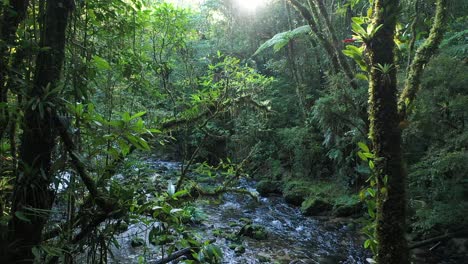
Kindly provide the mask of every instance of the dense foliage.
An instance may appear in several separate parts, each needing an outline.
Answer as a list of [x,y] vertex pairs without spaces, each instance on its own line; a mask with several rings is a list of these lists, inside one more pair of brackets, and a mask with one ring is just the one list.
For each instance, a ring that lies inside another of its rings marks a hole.
[[[377,254],[379,243],[374,231],[382,196],[386,196],[388,175],[380,175],[384,167],[375,135],[374,106],[372,85],[376,76],[385,84],[398,80],[394,87],[400,98],[397,112],[403,117],[396,128],[402,135],[402,165],[409,176],[402,183],[408,193],[401,202],[409,204],[404,230],[409,236],[409,247],[416,247],[419,241],[446,234],[442,241],[466,234],[468,207],[468,123],[467,6],[463,1],[439,1],[402,0],[395,10],[383,9],[396,25],[379,24],[378,5],[389,1],[340,0],[285,0],[265,1],[254,10],[244,8],[235,0],[177,1],[136,0],[61,1],[9,1],[0,3],[0,239],[0,258],[13,263],[108,262],[119,243],[114,237],[136,223],[146,226],[148,242],[158,247],[157,257],[161,259],[188,248],[186,263],[220,263],[223,254],[213,242],[196,235],[190,227],[205,218],[193,201],[232,192],[253,196],[257,194],[238,188],[240,179],[256,182],[259,195],[282,194],[287,202],[300,207],[303,214],[312,216],[357,217],[365,235],[364,246]],[[379,30],[390,30],[395,48],[391,64],[375,64],[374,47],[383,33]],[[181,167],[164,174],[147,161],[151,157],[181,161]],[[459,257],[467,253],[451,250],[446,258]],[[446,16],[442,21],[430,19],[444,9]],[[414,83],[415,93],[406,97],[407,87]],[[148,252],[138,258],[142,264],[151,258]]]

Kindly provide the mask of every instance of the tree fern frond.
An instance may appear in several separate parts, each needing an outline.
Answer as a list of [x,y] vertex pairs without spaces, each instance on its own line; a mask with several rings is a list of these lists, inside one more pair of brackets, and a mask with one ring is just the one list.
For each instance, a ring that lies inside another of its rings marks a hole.
[[285,46],[292,40],[296,38],[301,35],[309,33],[311,30],[309,26],[308,25],[304,25],[295,29],[279,33],[275,35],[270,39],[263,43],[256,51],[253,55],[254,56],[258,55],[260,53],[266,49],[273,47],[275,53]]

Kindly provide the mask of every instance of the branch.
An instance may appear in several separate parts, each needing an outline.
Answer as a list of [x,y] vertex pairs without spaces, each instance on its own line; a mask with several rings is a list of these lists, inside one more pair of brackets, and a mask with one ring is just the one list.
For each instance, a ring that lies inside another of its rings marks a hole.
[[[177,251],[173,253],[167,257],[159,260],[157,261],[151,261],[147,263],[151,264],[164,264],[177,259],[183,256],[186,256],[190,254],[194,251],[200,249],[197,247],[188,247]],[[217,240],[213,239],[209,241],[209,244],[211,244],[215,242]]]
[[436,5],[437,5],[436,10],[435,19],[430,32],[429,36],[421,46],[417,50],[413,62],[411,63],[407,79],[406,78],[405,86],[399,98],[398,105],[400,120],[403,121],[407,115],[407,108],[414,100],[419,89],[422,74],[426,65],[434,54],[436,53],[444,35],[447,17],[447,0],[437,0]]
[[417,242],[414,243],[409,245],[409,249],[412,249],[421,247],[437,242],[445,241],[446,240],[455,237],[463,237],[468,236],[468,229],[467,229],[456,232],[448,233],[438,236],[432,238]]
[[190,118],[173,119],[165,122],[160,126],[164,130],[172,130],[177,128],[182,125],[189,124],[197,123],[205,117],[210,117],[213,113],[217,114],[221,112],[228,107],[236,104],[245,103],[265,112],[273,112],[268,106],[260,104],[253,100],[250,95],[246,95],[240,97],[233,100],[229,100],[229,103],[223,104],[217,104],[217,107],[211,106],[206,110],[194,117]]
[[[334,45],[323,33],[319,24],[318,18],[314,18],[314,15],[302,4],[297,0],[288,0],[291,4],[301,15],[307,22],[313,32],[319,41],[321,45],[325,50],[333,66],[333,69],[335,73],[339,72],[340,70],[343,71],[350,82],[350,84],[353,88],[357,88],[357,85],[354,79],[354,76],[350,68],[345,65],[346,59],[340,60],[341,53],[338,52]],[[317,10],[312,10],[315,14],[315,16],[319,16]]]
[[[326,27],[332,40],[332,47],[340,65],[342,70],[350,82],[350,85],[356,90],[358,86],[354,77],[354,73],[350,65],[342,52],[339,52],[342,48],[338,39],[336,32],[328,14],[328,12],[324,4],[323,0],[312,0],[313,3],[318,11],[315,12],[320,15],[325,22]],[[309,1],[311,8],[313,8],[312,3]]]
[[56,113],[53,116],[53,117],[61,138],[64,144],[65,148],[70,155],[72,164],[75,168],[80,177],[93,198],[98,206],[106,212],[109,212],[114,210],[116,206],[114,202],[106,197],[97,187],[96,183],[86,170],[85,165],[81,159],[80,155],[77,153],[77,149],[73,141],[71,136],[68,131],[66,126]]

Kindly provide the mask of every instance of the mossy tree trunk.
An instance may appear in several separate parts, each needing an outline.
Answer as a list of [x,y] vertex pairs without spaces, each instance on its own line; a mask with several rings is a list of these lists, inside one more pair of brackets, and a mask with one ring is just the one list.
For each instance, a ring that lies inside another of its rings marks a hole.
[[[29,263],[33,262],[32,248],[40,244],[42,240],[42,230],[48,218],[47,211],[51,209],[54,197],[53,192],[49,189],[52,179],[51,165],[52,161],[52,152],[56,144],[55,128],[53,114],[55,109],[57,94],[53,92],[59,82],[64,58],[65,32],[67,27],[68,15],[73,6],[73,0],[46,1],[46,6],[41,34],[41,40],[40,44],[42,48],[37,57],[34,84],[27,94],[24,112],[23,133],[21,137],[19,173],[16,179],[12,200],[12,219],[9,224],[9,261],[13,263]],[[19,218],[28,218],[28,222]]]
[[373,26],[382,26],[367,43],[371,67],[369,90],[369,105],[370,137],[372,141],[375,158],[375,172],[377,179],[378,194],[377,199],[377,220],[376,237],[378,242],[377,263],[382,264],[409,264],[409,256],[405,234],[406,200],[405,193],[406,173],[403,166],[401,146],[401,132],[399,126],[399,118],[397,104],[397,91],[396,70],[394,59],[394,33],[398,13],[399,1],[393,0],[374,0]]

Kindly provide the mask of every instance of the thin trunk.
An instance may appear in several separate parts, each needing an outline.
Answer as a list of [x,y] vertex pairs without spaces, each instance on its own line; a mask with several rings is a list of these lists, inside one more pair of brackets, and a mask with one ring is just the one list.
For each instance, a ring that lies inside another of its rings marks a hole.
[[316,12],[324,21],[325,26],[327,29],[332,40],[332,47],[343,72],[344,72],[345,76],[349,79],[350,83],[353,88],[357,88],[358,86],[354,77],[354,72],[343,53],[341,51],[342,49],[341,44],[338,38],[335,30],[327,10],[322,0],[312,0],[318,12]]
[[421,79],[425,66],[437,51],[444,35],[448,10],[447,6],[448,0],[437,0],[436,5],[436,13],[433,25],[432,25],[429,36],[417,50],[415,54],[414,59],[409,67],[408,75],[406,79],[405,86],[399,98],[398,104],[400,117],[401,121],[405,119],[407,114],[407,108],[414,100],[419,89]]
[[[9,224],[9,261],[15,263],[31,263],[34,259],[32,248],[40,244],[42,239],[42,231],[48,217],[44,211],[50,210],[53,202],[53,193],[49,188],[52,179],[51,170],[51,155],[55,144],[54,127],[52,115],[52,111],[44,100],[45,95],[56,86],[60,78],[64,57],[65,35],[69,13],[73,7],[73,2],[69,0],[58,0],[54,1],[47,1],[44,25],[42,31],[40,44],[42,48],[37,57],[34,85],[27,93],[27,101],[36,103],[35,107],[29,103],[24,114],[23,134],[21,138],[19,174],[15,183],[12,206],[12,219]],[[18,215],[23,215],[30,220],[26,221],[19,218]],[[49,94],[48,100],[52,99]]]
[[[300,78],[299,78],[296,64],[293,43],[295,42],[291,41],[288,44],[287,55],[288,61],[290,65],[291,71],[291,76],[292,74],[294,80],[295,90],[298,100],[299,107],[301,111],[303,121],[304,120],[305,120],[307,115],[304,102],[303,103],[302,93],[300,89]],[[291,12],[289,4],[285,0],[285,5],[286,7],[289,30],[293,30],[291,19]]]

